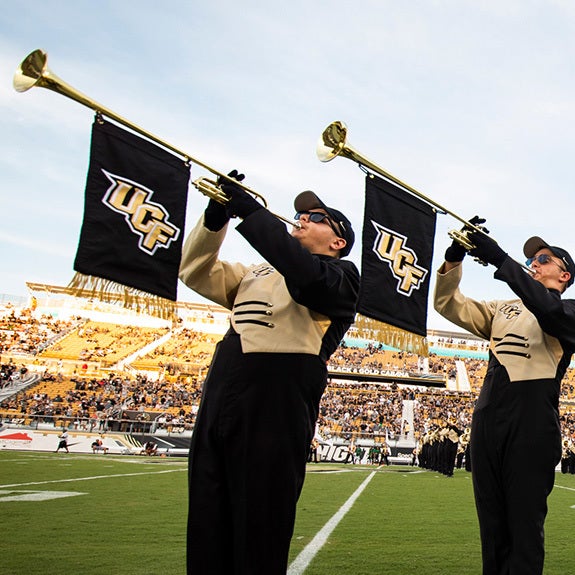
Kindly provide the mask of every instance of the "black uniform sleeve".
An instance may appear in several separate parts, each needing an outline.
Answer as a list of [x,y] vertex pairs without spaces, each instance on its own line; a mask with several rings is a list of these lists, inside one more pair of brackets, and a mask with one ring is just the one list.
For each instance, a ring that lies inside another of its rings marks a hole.
[[575,346],[575,300],[569,299],[561,299],[561,294],[555,290],[549,290],[541,283],[531,278],[520,265],[511,258],[507,257],[501,267],[495,272],[494,277],[499,280],[506,282],[512,290],[522,301],[528,310],[534,314],[541,328],[545,333],[570,344]]
[[284,276],[290,294],[296,302],[331,318],[340,318],[354,321],[359,287],[359,273],[353,262],[311,253],[289,234],[284,224],[266,210],[258,210],[243,220],[237,229],[262,256],[269,263]]

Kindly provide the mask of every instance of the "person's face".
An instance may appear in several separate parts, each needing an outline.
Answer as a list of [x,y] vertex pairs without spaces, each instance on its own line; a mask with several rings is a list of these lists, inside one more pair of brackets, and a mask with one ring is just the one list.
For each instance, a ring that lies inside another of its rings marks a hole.
[[[535,255],[530,267],[533,279],[537,280],[549,289],[556,289],[562,292],[566,287],[566,282],[570,279],[570,274],[566,271],[564,262],[558,258],[547,248],[541,248]],[[541,255],[545,255],[549,256],[549,261],[542,263],[536,258]]]
[[[305,212],[301,212],[298,220],[301,226],[299,229],[294,227],[292,231],[292,236],[298,240],[302,246],[308,249],[311,253],[322,254],[329,254],[334,251],[336,252],[345,246],[345,240],[337,235],[333,228],[338,225],[331,221],[324,210],[318,208]],[[312,221],[312,213],[318,213],[327,216],[320,221]]]

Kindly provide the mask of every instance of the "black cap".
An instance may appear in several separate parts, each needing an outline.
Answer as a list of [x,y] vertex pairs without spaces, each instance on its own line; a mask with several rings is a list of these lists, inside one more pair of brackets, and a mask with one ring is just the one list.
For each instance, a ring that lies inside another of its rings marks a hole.
[[528,258],[532,258],[540,249],[545,248],[549,249],[553,254],[555,256],[560,259],[571,276],[567,283],[568,288],[575,280],[575,264],[572,258],[568,252],[562,248],[556,246],[552,246],[539,237],[535,236],[528,239],[525,244],[523,249],[524,255]]
[[297,196],[294,201],[294,207],[297,212],[308,211],[314,209],[320,208],[325,211],[340,230],[340,237],[346,240],[346,244],[340,251],[341,258],[345,256],[351,251],[354,243],[355,235],[351,223],[345,215],[337,209],[326,206],[314,192],[310,191],[304,191]]

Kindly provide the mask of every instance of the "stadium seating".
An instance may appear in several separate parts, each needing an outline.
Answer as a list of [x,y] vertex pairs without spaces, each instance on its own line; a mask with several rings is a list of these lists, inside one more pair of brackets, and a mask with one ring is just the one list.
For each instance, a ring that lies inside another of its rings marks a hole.
[[167,328],[161,329],[137,327],[90,321],[72,331],[56,344],[47,348],[40,353],[40,357],[84,361],[97,361],[108,367],[167,332]]
[[[11,385],[15,374],[24,364],[43,376],[41,381],[15,395],[7,392],[0,400],[0,416],[28,423],[41,420],[59,425],[99,426],[105,421],[125,419],[132,426],[161,428],[171,430],[188,430],[192,428],[201,395],[201,385],[220,335],[203,331],[213,327],[213,322],[197,322],[195,328],[178,326],[152,327],[97,321],[79,317],[63,321],[33,314],[28,310],[14,310],[0,318],[0,348],[2,355],[0,390]],[[451,356],[432,354],[424,361],[416,355],[386,348],[382,345],[364,342],[360,345],[342,344],[331,358],[329,368],[335,374],[322,399],[318,427],[325,437],[378,437],[401,434],[403,400],[414,400],[414,424],[417,437],[447,417],[454,418],[463,429],[469,424],[473,407],[486,371],[486,360],[463,356],[462,351],[479,349],[483,344],[457,339],[439,342]],[[411,388],[392,383],[341,382],[335,376],[339,371],[404,375],[423,372],[455,377],[457,358],[465,367],[471,391],[455,392],[444,389]],[[570,368],[563,384],[561,400],[562,424],[569,435],[575,430],[575,370]]]

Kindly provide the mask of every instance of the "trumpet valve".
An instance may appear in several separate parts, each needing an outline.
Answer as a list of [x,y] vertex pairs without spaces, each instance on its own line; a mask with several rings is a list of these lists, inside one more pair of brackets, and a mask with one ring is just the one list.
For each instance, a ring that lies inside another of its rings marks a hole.
[[457,242],[464,247],[467,251],[471,250],[476,247],[470,240],[466,231],[458,230],[450,230],[447,235],[453,240]]
[[219,186],[216,181],[210,179],[205,177],[201,177],[193,181],[193,185],[202,193],[211,199],[213,199],[218,202],[224,204],[224,205],[228,203],[230,198],[225,194]]
[[[470,240],[468,236],[468,232],[465,230],[452,230],[448,232],[448,236],[453,240],[454,240],[464,247],[468,252],[476,247]],[[486,267],[488,264],[475,256],[474,261]]]

